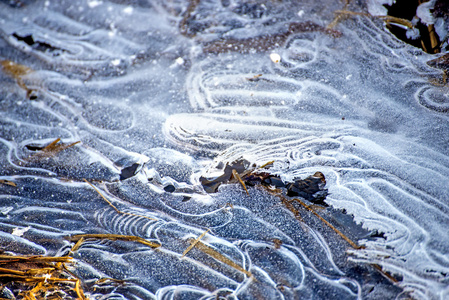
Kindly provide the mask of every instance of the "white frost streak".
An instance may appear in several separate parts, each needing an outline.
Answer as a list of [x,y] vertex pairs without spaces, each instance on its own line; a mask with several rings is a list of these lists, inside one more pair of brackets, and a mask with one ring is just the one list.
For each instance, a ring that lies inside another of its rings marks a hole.
[[368,0],[367,7],[368,5],[368,11],[371,15],[376,16],[383,16],[387,15],[387,8],[383,5],[387,5],[391,6],[395,1],[396,0]]
[[28,227],[24,227],[20,228],[18,227],[13,229],[12,235],[18,236],[19,237],[23,236],[24,233],[31,229],[31,228],[29,225]]
[[430,11],[430,9],[433,9],[435,4],[435,0],[431,0],[433,1],[425,2],[419,5],[416,11],[416,14],[421,20],[424,24],[429,25],[434,24],[434,20],[435,21]]

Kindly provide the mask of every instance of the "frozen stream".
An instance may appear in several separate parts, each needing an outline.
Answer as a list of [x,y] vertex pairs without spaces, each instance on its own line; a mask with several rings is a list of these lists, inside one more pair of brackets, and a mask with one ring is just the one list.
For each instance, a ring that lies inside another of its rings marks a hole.
[[[449,87],[437,83],[442,73],[426,64],[434,57],[399,41],[384,29],[382,21],[362,16],[343,17],[332,30],[325,28],[344,5],[336,1],[249,1],[229,0],[181,1],[97,0],[37,1],[0,1],[0,183],[0,250],[15,254],[66,255],[74,244],[66,238],[74,234],[100,233],[138,236],[162,245],[156,249],[130,241],[87,240],[73,255],[77,262],[72,272],[82,279],[86,296],[97,299],[273,299],[392,299],[396,298],[449,299]],[[315,208],[317,212],[364,248],[355,249],[308,210],[295,206],[301,216],[296,216],[278,197],[257,185],[245,191],[239,183],[222,184],[216,193],[205,193],[199,177],[220,175],[220,168],[241,159],[258,166],[274,161],[265,171],[288,182],[322,172],[326,179],[328,208]],[[79,143],[52,155],[42,155],[42,149],[59,137],[62,144]],[[208,230],[199,244],[182,257],[190,242]],[[125,279],[125,284],[96,281],[101,278]],[[110,203],[106,202],[85,180],[98,188]],[[231,264],[210,253],[219,253],[235,264]],[[357,12],[366,9],[353,4],[348,8]]]

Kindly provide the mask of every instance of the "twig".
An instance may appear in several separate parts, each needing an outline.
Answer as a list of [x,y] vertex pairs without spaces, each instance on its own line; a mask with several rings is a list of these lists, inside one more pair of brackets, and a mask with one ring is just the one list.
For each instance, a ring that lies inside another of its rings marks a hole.
[[103,198],[117,213],[122,214],[134,216],[141,217],[151,220],[156,221],[158,220],[147,216],[140,215],[132,213],[120,211],[117,207],[112,204],[112,202],[107,199],[95,186],[85,179],[83,177],[83,180],[87,183]]
[[181,258],[183,258],[197,243],[211,230],[209,229],[208,229],[202,233],[198,238],[194,240],[191,244],[182,254]]
[[248,196],[249,194],[249,193],[247,189],[245,184],[238,173],[235,169],[232,169],[232,173],[235,179],[237,179],[244,189],[246,192]]
[[387,23],[394,23],[398,24],[403,25],[411,29],[412,28],[414,27],[412,23],[408,20],[391,16],[373,16],[367,13],[360,12],[356,12],[344,10],[337,10],[334,12],[337,16],[328,26],[328,28],[332,28],[341,20],[340,16],[345,15],[355,15],[368,17],[373,18],[377,18],[382,20]]
[[160,244],[152,242],[140,237],[136,236],[127,235],[109,234],[77,234],[79,235],[74,235],[67,237],[68,240],[75,241],[82,239],[99,239],[120,240],[132,241],[136,242],[149,246],[153,248],[157,248],[161,246]]
[[311,212],[317,217],[324,223],[334,231],[341,237],[350,244],[353,248],[358,249],[362,249],[366,248],[364,246],[360,246],[358,245],[345,235],[339,230],[331,224],[321,216],[314,210],[309,206],[302,202],[300,199],[294,198],[293,200],[299,203],[305,208],[309,211]]
[[211,256],[221,262],[243,273],[249,277],[253,276],[252,275],[251,272],[248,271],[227,257],[223,255],[211,247],[205,244],[198,240],[195,246],[195,247],[201,251]]

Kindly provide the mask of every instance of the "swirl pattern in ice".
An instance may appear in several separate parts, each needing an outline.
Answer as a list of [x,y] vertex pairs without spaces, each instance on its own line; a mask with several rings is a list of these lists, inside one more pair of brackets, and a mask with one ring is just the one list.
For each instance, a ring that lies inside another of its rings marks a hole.
[[[3,251],[16,254],[67,255],[73,245],[69,237],[78,234],[109,234],[139,237],[160,245],[157,249],[128,240],[88,239],[72,254],[78,263],[72,272],[82,279],[85,293],[89,298],[164,299],[325,299],[335,297],[346,299],[385,299],[411,295],[416,298],[443,299],[448,296],[449,268],[447,225],[449,221],[449,197],[445,188],[449,183],[447,87],[432,84],[439,72],[425,64],[432,57],[397,41],[375,21],[362,16],[342,20],[333,30],[326,28],[340,4],[323,1],[198,1],[80,1],[0,3],[1,108],[0,113],[0,244]],[[356,250],[313,214],[258,187],[249,187],[249,197],[238,184],[222,184],[216,194],[205,194],[198,177],[212,174],[222,165],[241,159],[260,166],[274,160],[268,171],[288,181],[320,171],[325,175],[329,192],[326,202],[332,206],[318,213],[365,248]],[[280,54],[280,63],[270,59],[270,53]],[[383,277],[377,268],[390,275],[393,282]]]

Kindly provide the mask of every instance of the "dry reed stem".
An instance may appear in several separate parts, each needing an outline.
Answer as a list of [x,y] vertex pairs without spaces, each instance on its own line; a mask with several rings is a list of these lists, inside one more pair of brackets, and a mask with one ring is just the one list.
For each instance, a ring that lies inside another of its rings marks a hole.
[[71,241],[78,241],[81,239],[101,239],[118,240],[131,241],[140,243],[149,246],[153,248],[157,248],[161,246],[160,244],[152,242],[140,237],[136,236],[127,235],[109,234],[80,234],[76,235],[68,236],[67,239]]
[[264,168],[269,165],[273,164],[275,161],[273,160],[271,161],[270,161],[257,168],[257,169],[261,169]]
[[117,207],[112,204],[112,202],[107,199],[95,186],[85,179],[83,177],[83,180],[87,183],[103,198],[117,213],[121,214],[128,215],[145,218],[151,220],[156,221],[158,220],[150,217],[132,213],[120,211]]
[[241,178],[237,171],[234,169],[232,169],[232,173],[235,179],[237,179],[242,186],[246,192],[249,197],[249,193],[244,182]]
[[382,270],[381,266],[377,264],[371,264],[371,266],[372,266],[383,275],[388,279],[394,283],[398,283],[399,281],[395,278],[389,274]]
[[408,20],[391,16],[373,16],[368,13],[359,12],[355,12],[346,10],[337,10],[333,12],[337,15],[336,16],[335,19],[326,27],[330,29],[331,29],[336,26],[341,19],[344,15],[350,16],[352,15],[363,16],[371,18],[377,18],[382,20],[388,24],[394,23],[395,24],[399,24],[407,27],[410,28],[410,29],[414,27],[412,23]]
[[16,183],[13,182],[8,180],[0,179],[0,184],[3,184],[15,187],[17,187]]
[[72,258],[73,257],[65,257],[43,256],[21,256],[1,255],[0,253],[0,263],[21,262],[40,262],[44,263],[59,262],[71,262]]
[[80,280],[77,280],[75,284],[75,291],[79,298],[84,299],[82,300],[87,299],[84,294],[83,291],[80,286]]
[[437,35],[435,29],[434,24],[431,24],[427,26],[427,27],[429,34],[430,41],[432,52],[430,53],[439,53],[439,44]]
[[341,237],[347,242],[355,249],[363,249],[366,247],[362,246],[359,246],[348,237],[330,223],[321,216],[312,208],[304,203],[299,199],[295,198],[293,200],[299,203],[305,208],[309,211],[311,212]]
[[294,207],[291,203],[291,201],[295,201],[299,203],[305,208],[312,213],[347,242],[355,249],[362,249],[366,247],[362,246],[359,246],[348,237],[330,223],[317,213],[314,209],[307,205],[299,199],[295,198],[291,200],[289,200],[282,195],[279,190],[275,190],[273,191],[268,188],[269,187],[264,186],[267,191],[276,196],[280,198],[283,203],[290,211],[294,213],[295,217],[296,218],[300,221],[303,222],[302,218],[300,218],[299,213]]
[[60,152],[71,147],[81,142],[79,141],[69,144],[58,144],[61,140],[61,138],[57,138],[48,145],[36,153],[29,157],[26,161],[39,160],[39,159],[51,157],[56,155]]
[[[205,244],[198,240],[195,245],[195,248],[211,256],[215,259],[239,271],[250,277],[252,276],[251,272],[248,271],[227,257],[217,251],[211,247]],[[195,240],[192,240],[191,243],[195,243]]]
[[197,243],[211,230],[209,229],[208,229],[202,233],[198,238],[194,240],[191,244],[182,254],[181,258],[183,258]]
[[4,72],[5,73],[15,79],[20,87],[28,92],[29,92],[28,88],[27,87],[23,81],[22,77],[32,72],[33,70],[23,65],[15,63],[15,62],[8,60],[0,60],[0,65],[1,65]]
[[66,255],[69,256],[79,249],[84,241],[85,241],[85,238],[83,237],[81,237],[70,250],[68,254]]

